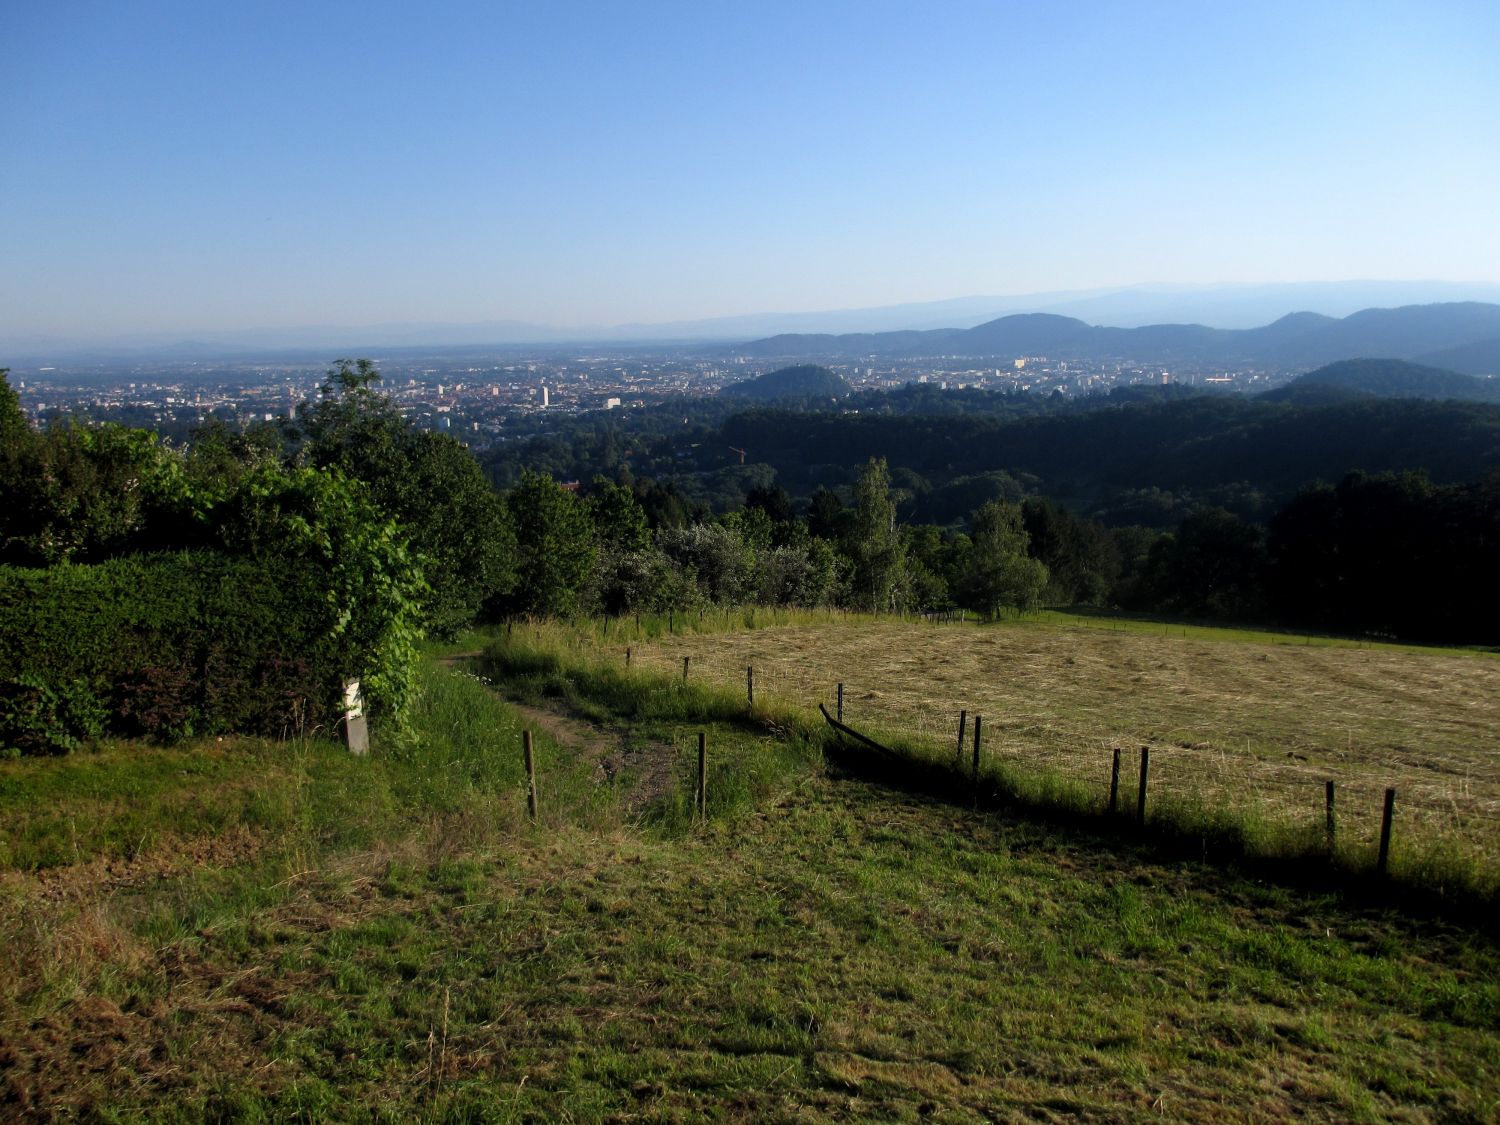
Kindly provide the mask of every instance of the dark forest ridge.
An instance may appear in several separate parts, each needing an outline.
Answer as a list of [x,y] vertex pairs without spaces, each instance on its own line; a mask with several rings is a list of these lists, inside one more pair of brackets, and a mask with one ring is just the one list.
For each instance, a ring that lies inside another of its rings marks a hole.
[[1392,359],[1352,359],[1332,363],[1299,377],[1288,384],[1259,396],[1267,401],[1300,403],[1308,405],[1351,397],[1368,397],[1441,400],[1500,403],[1500,379],[1485,379],[1446,369]]
[[1364,310],[1339,319],[1308,312],[1293,313],[1254,329],[1217,329],[1194,324],[1163,324],[1132,328],[1099,327],[1071,317],[1042,313],[1025,313],[1002,317],[970,329],[943,329],[833,335],[779,335],[737,346],[735,353],[752,356],[954,355],[1015,357],[1041,354],[1050,358],[1102,361],[1124,359],[1140,362],[1193,361],[1311,367],[1354,356],[1415,360],[1473,375],[1500,374],[1500,305],[1476,301]]

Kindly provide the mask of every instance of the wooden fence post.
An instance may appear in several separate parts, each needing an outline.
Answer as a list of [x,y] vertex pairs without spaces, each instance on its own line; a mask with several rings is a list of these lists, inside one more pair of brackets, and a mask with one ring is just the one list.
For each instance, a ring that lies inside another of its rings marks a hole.
[[1137,822],[1143,826],[1145,822],[1149,765],[1149,746],[1141,746],[1137,813]]
[[527,805],[529,818],[535,822],[537,815],[537,786],[532,732],[526,729],[523,733],[523,758],[528,781]]
[[669,609],[669,635],[675,631],[675,615],[674,610]]
[[690,656],[685,655],[683,658],[683,681],[686,685],[689,676]]
[[700,818],[706,820],[706,732],[698,732],[698,755],[696,805]]
[[1325,781],[1326,849],[1328,855],[1333,856],[1335,849],[1336,828],[1335,809],[1335,783],[1332,779]]
[[840,681],[837,686],[837,718],[839,722],[843,722],[844,716],[844,684]]
[[753,666],[747,666],[747,710],[753,718],[754,698]]
[[631,660],[632,656],[631,649],[628,645],[625,650],[625,662],[627,669],[631,666]]
[[1113,751],[1113,756],[1109,797],[1108,812],[1112,815],[1117,813],[1119,783],[1121,759],[1121,750],[1118,746]]
[[1377,864],[1378,873],[1383,876],[1387,874],[1394,808],[1396,793],[1395,788],[1387,788],[1385,792],[1384,806]]
[[961,709],[956,748],[955,753],[955,766],[961,768],[963,747],[965,741],[967,714],[966,709]]
[[973,775],[976,780],[979,778],[981,762],[981,745],[982,715],[976,714],[974,720],[973,759]]

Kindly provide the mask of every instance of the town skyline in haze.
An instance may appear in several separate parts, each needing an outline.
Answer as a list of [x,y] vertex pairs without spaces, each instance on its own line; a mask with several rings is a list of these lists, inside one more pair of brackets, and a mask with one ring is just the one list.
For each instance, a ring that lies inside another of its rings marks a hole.
[[[1492,202],[1500,183],[1500,80],[1490,63],[1500,45],[1500,13],[1481,3],[1267,4],[1240,13],[1177,4],[1072,6],[1065,12],[992,5],[775,4],[737,12],[690,5],[504,7],[457,3],[420,16],[391,4],[229,10],[151,1],[125,9],[11,9],[0,20],[13,56],[0,129],[8,173],[0,184],[0,347],[336,326],[676,326],[774,311],[789,317],[949,301],[964,293],[1093,299],[1125,289],[1293,284],[1320,278],[1435,278],[1472,287],[1430,298],[1495,300],[1500,239]],[[775,328],[745,323],[722,334],[752,336]],[[832,322],[791,330],[846,331],[865,327]],[[974,311],[971,324],[1012,309]]]

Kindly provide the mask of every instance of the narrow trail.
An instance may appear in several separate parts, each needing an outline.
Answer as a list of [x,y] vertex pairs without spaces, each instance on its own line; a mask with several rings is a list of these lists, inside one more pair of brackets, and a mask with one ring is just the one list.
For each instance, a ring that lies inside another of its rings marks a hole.
[[672,789],[679,748],[663,742],[632,740],[625,729],[601,725],[576,715],[563,704],[555,708],[520,702],[499,692],[502,698],[521,715],[528,725],[543,732],[561,747],[595,763],[595,780],[602,785],[620,784],[621,807],[627,816],[635,816],[652,803],[666,796]]
[[[634,816],[672,791],[680,749],[668,743],[633,739],[626,728],[601,724],[576,714],[564,701],[523,702],[509,695],[501,684],[490,683],[489,688],[518,713],[529,728],[542,732],[560,747],[594,764],[595,781],[601,785],[619,785],[621,808],[627,816]],[[464,668],[481,653],[467,653],[438,659],[446,667]]]

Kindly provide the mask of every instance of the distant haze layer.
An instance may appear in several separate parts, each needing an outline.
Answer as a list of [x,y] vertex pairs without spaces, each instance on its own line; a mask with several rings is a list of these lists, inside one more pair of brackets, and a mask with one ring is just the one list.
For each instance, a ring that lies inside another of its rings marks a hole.
[[1500,303],[1500,283],[1434,281],[1360,280],[1257,285],[1139,286],[1108,290],[1088,290],[997,296],[970,296],[939,301],[797,313],[761,313],[707,320],[606,326],[556,326],[507,321],[455,324],[429,323],[253,329],[176,335],[161,333],[93,338],[0,337],[0,363],[85,354],[161,356],[167,348],[175,359],[298,348],[344,354],[375,348],[584,343],[662,343],[748,341],[786,333],[842,334],[972,327],[1011,313],[1042,312],[1068,316],[1099,326],[1127,328],[1159,324],[1197,324],[1220,329],[1252,328],[1268,324],[1289,313],[1305,311],[1338,318],[1366,308],[1468,301]]

